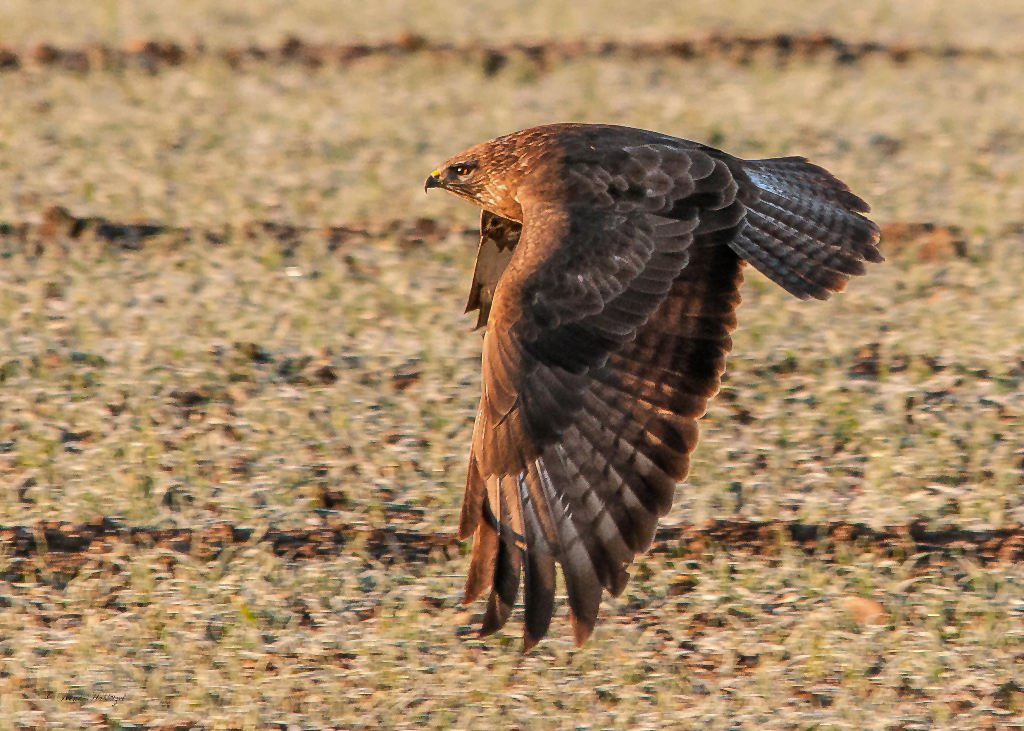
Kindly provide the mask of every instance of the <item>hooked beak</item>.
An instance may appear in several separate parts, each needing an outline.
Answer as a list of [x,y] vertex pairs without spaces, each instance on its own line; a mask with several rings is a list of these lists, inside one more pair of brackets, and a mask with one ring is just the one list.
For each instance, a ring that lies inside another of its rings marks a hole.
[[434,170],[425,182],[424,189],[425,192],[431,188],[442,187],[441,174],[439,170]]

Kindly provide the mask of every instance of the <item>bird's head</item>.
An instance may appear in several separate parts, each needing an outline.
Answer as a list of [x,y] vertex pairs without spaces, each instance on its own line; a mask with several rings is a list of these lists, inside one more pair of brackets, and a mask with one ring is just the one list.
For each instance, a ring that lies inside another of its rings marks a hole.
[[424,189],[441,188],[480,207],[504,217],[522,221],[522,210],[516,199],[516,183],[518,179],[515,150],[500,138],[470,148],[450,158],[432,172],[425,182]]

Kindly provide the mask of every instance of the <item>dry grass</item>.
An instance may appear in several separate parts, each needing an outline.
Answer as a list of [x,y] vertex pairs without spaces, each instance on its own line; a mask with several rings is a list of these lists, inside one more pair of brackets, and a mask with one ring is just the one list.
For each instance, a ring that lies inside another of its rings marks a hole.
[[453,151],[494,133],[559,119],[628,123],[713,141],[745,156],[766,156],[798,150],[830,166],[873,201],[880,219],[939,220],[985,230],[1022,217],[1024,182],[1014,154],[1022,144],[1019,111],[1024,105],[1024,73],[1019,64],[925,60],[901,67],[877,58],[851,68],[802,62],[783,70],[773,64],[738,67],[733,63],[650,60],[629,64],[589,59],[540,73],[531,65],[513,66],[492,80],[475,66],[454,66],[417,57],[409,60],[370,59],[340,74],[261,66],[241,75],[215,59],[153,77],[139,70],[81,76],[48,71],[0,75],[0,86],[8,102],[0,111],[6,142],[0,149],[0,168],[10,182],[0,202],[0,217],[29,217],[54,199],[81,213],[144,215],[179,223],[218,223],[239,218],[272,217],[319,224],[354,218],[393,217],[401,213],[449,214],[472,222],[472,212],[440,197],[425,198],[413,182]]
[[684,4],[644,0],[604,0],[598,5],[529,0],[510,6],[479,0],[411,6],[403,0],[380,0],[371,4],[348,0],[327,4],[312,0],[286,2],[233,0],[175,0],[142,4],[111,0],[70,4],[55,0],[11,0],[0,7],[0,28],[5,28],[5,42],[75,42],[89,39],[109,42],[154,35],[235,42],[273,41],[288,33],[329,40],[346,39],[373,40],[409,31],[446,39],[485,38],[500,40],[560,36],[660,37],[669,34],[725,29],[749,32],[833,31],[872,39],[915,39],[1006,47],[1018,46],[1021,11],[1017,0],[993,0],[975,5],[937,0],[914,0],[896,3],[889,0],[865,0],[856,4],[837,0],[802,0],[782,4],[768,0],[692,0]]
[[[751,272],[726,388],[710,409],[690,481],[681,490],[669,523],[720,517],[860,521],[877,526],[916,520],[976,529],[1024,523],[1024,309],[1024,235],[1010,227],[1024,212],[1024,73],[1019,65],[977,60],[855,65],[582,60],[543,72],[514,64],[490,80],[478,68],[415,59],[367,61],[342,72],[259,66],[239,73],[214,58],[152,77],[139,71],[0,74],[0,219],[38,219],[46,205],[59,202],[78,213],[213,227],[266,217],[305,226],[425,215],[471,224],[476,213],[442,197],[422,197],[424,172],[463,145],[532,123],[562,119],[604,120],[654,128],[714,142],[744,156],[804,153],[833,169],[874,204],[878,221],[929,220],[960,225],[968,238],[967,256],[924,258],[904,250],[829,303],[797,303]],[[575,651],[563,616],[548,641],[524,658],[513,629],[485,643],[471,638],[478,607],[458,607],[464,560],[412,564],[379,559],[357,541],[339,555],[296,562],[255,541],[208,556],[126,544],[93,555],[70,581],[52,571],[43,553],[28,571],[0,557],[0,728],[155,727],[894,729],[1024,727],[1024,571],[1021,564],[874,555],[854,546],[824,561],[781,542],[774,558],[756,558],[709,546],[699,560],[660,554],[641,561],[623,598],[607,602],[592,643]],[[474,240],[458,234],[418,243],[388,232],[334,244],[317,232],[292,238],[228,227],[219,243],[167,234],[126,249],[98,238],[0,239],[0,485],[0,525],[113,517],[135,525],[197,527],[224,521],[257,529],[316,526],[323,518],[436,532],[452,529],[479,380],[479,340],[461,312]],[[642,38],[719,27],[762,30],[833,28],[860,37],[895,38],[911,12],[917,40],[1012,46],[1004,27],[1022,18],[1015,2],[994,2],[968,12],[939,2],[820,3],[805,12],[746,1],[638,11],[628,33],[612,11],[590,20],[558,3],[529,3],[518,22],[466,3],[405,14],[396,2],[347,11],[344,28],[317,3],[76,4],[58,17],[52,3],[20,3],[0,9],[6,42],[107,40],[154,34],[237,42],[298,32],[327,39],[388,36],[406,29],[441,37],[599,34]]]

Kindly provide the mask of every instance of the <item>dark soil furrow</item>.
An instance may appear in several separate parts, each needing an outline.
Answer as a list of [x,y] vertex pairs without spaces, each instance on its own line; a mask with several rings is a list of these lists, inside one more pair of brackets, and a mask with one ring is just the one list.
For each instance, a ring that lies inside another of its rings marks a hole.
[[[424,217],[356,222],[315,227],[279,221],[254,221],[202,227],[182,227],[154,221],[136,222],[111,220],[104,217],[78,217],[62,206],[51,206],[44,211],[40,222],[18,221],[0,222],[0,241],[7,240],[6,250],[14,243],[29,253],[43,253],[48,243],[94,240],[129,250],[140,249],[147,243],[156,241],[180,243],[199,241],[215,245],[227,243],[236,238],[250,240],[260,237],[275,238],[283,244],[293,243],[301,237],[322,238],[332,250],[352,241],[389,237],[403,245],[414,246],[454,235],[476,235],[476,229],[438,219]],[[883,251],[890,254],[913,251],[924,260],[944,259],[953,256],[965,257],[969,250],[966,234],[960,227],[933,222],[889,222],[881,225]],[[1024,223],[1008,225],[1003,233],[1013,235],[1024,231]]]
[[[81,524],[45,521],[32,525],[0,527],[0,545],[10,561],[40,556],[58,564],[77,555],[95,556],[110,552],[120,544],[138,548],[159,548],[207,559],[218,557],[229,548],[244,545],[266,545],[277,555],[293,558],[316,558],[337,555],[349,545],[376,558],[420,562],[436,559],[449,560],[459,555],[459,543],[450,532],[427,532],[397,525],[378,527],[327,521],[320,527],[309,529],[255,529],[222,523],[196,528],[162,528],[124,525],[108,518]],[[651,553],[696,560],[717,549],[771,558],[790,546],[828,561],[852,549],[885,557],[933,554],[942,557],[963,555],[984,563],[1024,561],[1024,527],[1016,526],[985,530],[931,527],[923,521],[875,529],[865,524],[836,522],[813,524],[779,520],[753,521],[720,519],[701,525],[685,524],[660,528]]]
[[629,61],[666,58],[688,60],[711,59],[743,64],[763,59],[776,62],[801,61],[821,61],[840,64],[855,64],[870,58],[880,58],[899,64],[923,58],[985,60],[1012,60],[1024,57],[1024,49],[1003,49],[937,44],[844,39],[827,33],[783,33],[760,35],[718,33],[653,41],[587,40],[543,40],[496,44],[482,42],[450,43],[408,33],[374,43],[313,43],[294,36],[285,37],[278,45],[255,45],[223,47],[207,46],[204,41],[182,42],[159,39],[138,39],[119,46],[97,43],[73,46],[40,43],[25,49],[0,46],[0,72],[44,67],[74,72],[136,68],[152,73],[209,58],[218,59],[238,69],[255,64],[290,65],[312,69],[345,67],[371,57],[393,58],[430,57],[447,62],[478,65],[486,75],[495,75],[512,62],[524,62],[541,69],[582,59],[603,58]]

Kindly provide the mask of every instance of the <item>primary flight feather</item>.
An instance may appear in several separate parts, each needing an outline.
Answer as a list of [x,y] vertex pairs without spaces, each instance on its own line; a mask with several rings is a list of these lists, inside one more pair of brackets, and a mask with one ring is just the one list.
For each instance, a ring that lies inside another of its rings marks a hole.
[[477,310],[484,335],[482,393],[474,431],[458,535],[474,539],[464,601],[489,593],[481,634],[488,635],[506,624],[523,584],[526,650],[546,635],[554,609],[556,563],[562,566],[576,642],[581,645],[593,631],[603,591],[618,595],[627,584],[629,563],[652,544],[658,519],[670,511],[676,484],[685,478],[707,402],[718,390],[736,321],[742,267],[746,261],[798,298],[825,299],[865,271],[864,261],[880,262],[878,226],[863,216],[869,206],[827,171],[798,157],[745,161],[705,145],[649,131],[608,125],[556,124],[527,129],[477,145],[449,159],[427,178],[425,188],[441,188],[482,208],[480,243],[467,311]]

